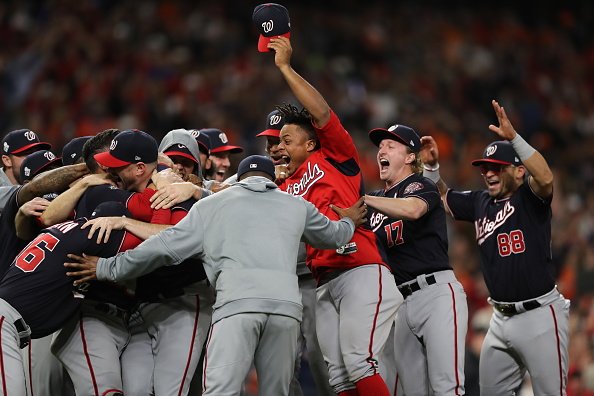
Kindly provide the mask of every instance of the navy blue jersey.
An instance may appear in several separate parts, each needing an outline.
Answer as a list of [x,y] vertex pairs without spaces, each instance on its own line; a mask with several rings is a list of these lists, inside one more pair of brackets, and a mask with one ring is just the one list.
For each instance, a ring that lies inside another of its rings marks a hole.
[[22,186],[14,190],[9,197],[0,217],[0,278],[5,274],[14,258],[18,253],[28,242],[17,237],[15,223],[15,218],[20,206],[17,200],[18,192],[21,190]]
[[154,194],[154,190],[147,188],[141,193],[127,191],[108,184],[89,187],[81,197],[78,202],[75,209],[76,217],[88,217],[95,209],[101,203],[110,201],[119,202],[125,205],[133,218],[145,222],[150,222],[153,213],[149,199]]
[[[201,280],[206,279],[206,274],[201,260],[192,258],[184,261],[180,265],[174,266],[162,267],[150,273],[138,278],[136,282],[136,297],[141,301],[157,301],[163,297],[173,297],[183,294],[183,287],[190,285]],[[189,199],[171,208],[172,216],[174,224],[186,215],[197,200]]]
[[403,198],[414,197],[423,200],[427,205],[428,212],[415,221],[391,218],[368,206],[368,213],[369,223],[377,238],[379,244],[383,249],[384,257],[391,268],[398,285],[414,279],[419,275],[438,271],[451,269],[447,252],[448,246],[445,211],[436,185],[430,180],[420,175],[412,174],[388,190],[378,190],[370,193],[369,195],[392,198]]
[[86,217],[56,225],[45,229],[16,256],[0,284],[0,297],[16,309],[31,328],[33,338],[40,338],[50,334],[61,328],[67,319],[75,313],[82,299],[93,287],[89,284],[83,284],[75,289],[73,285],[73,278],[66,276],[67,269],[62,265],[68,260],[66,254],[73,253],[79,255],[83,253],[103,257],[110,257],[120,252],[136,246],[141,240],[126,232],[119,230],[112,233],[108,243],[97,244],[95,238],[87,239],[88,229],[81,230],[80,226],[86,222]]
[[551,197],[545,200],[535,195],[527,180],[511,197],[504,199],[495,199],[490,197],[487,191],[470,191],[460,192],[449,190],[446,196],[446,202],[455,219],[474,222],[477,242],[479,247],[482,268],[486,284],[493,299],[502,302],[513,302],[531,299],[542,295],[552,290],[555,284],[551,250]]

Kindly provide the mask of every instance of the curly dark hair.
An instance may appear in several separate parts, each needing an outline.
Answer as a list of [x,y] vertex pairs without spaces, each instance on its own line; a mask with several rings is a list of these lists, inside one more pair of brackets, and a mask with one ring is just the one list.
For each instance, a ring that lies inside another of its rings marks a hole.
[[120,129],[106,129],[90,139],[84,144],[82,151],[82,157],[87,166],[91,173],[95,173],[98,168],[98,165],[93,156],[98,153],[103,152],[108,150],[113,139],[116,136],[120,133]]
[[312,117],[308,110],[304,108],[298,109],[296,106],[286,103],[274,107],[282,114],[285,124],[294,124],[298,126],[307,133],[309,139],[315,141],[316,146],[315,150],[318,150],[321,146],[312,123]]

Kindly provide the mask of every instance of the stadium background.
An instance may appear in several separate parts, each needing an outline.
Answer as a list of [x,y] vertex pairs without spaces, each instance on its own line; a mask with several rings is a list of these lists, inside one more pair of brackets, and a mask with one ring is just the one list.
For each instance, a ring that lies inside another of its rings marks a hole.
[[[553,232],[554,259],[561,292],[572,300],[570,360],[568,395],[594,395],[594,364],[592,357],[594,330],[594,188],[594,3],[587,1],[557,2],[464,2],[460,1],[392,2],[343,0],[339,1],[282,1],[291,14],[294,53],[292,66],[318,88],[354,137],[363,157],[367,190],[379,188],[374,149],[365,136],[370,127],[386,127],[396,122],[410,125],[423,135],[432,134],[440,144],[442,175],[453,188],[482,188],[481,177],[469,164],[495,136],[486,127],[496,121],[489,101],[494,97],[505,106],[517,130],[546,156],[556,175]],[[264,126],[265,116],[277,103],[294,101],[274,65],[273,55],[256,52],[257,33],[250,20],[255,1],[69,1],[2,1],[0,5],[0,135],[22,126],[36,131],[58,151],[71,137],[92,134],[109,127],[139,128],[159,138],[173,128],[220,127],[249,154],[263,151],[264,142],[254,137]],[[471,317],[468,341],[467,381],[476,375],[471,348],[479,344],[485,323],[486,296],[471,225],[449,223],[451,261],[467,292]]]

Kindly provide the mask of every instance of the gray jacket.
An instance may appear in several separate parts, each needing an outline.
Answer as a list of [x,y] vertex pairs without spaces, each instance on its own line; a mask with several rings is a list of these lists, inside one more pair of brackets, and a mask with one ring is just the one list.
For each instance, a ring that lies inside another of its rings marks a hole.
[[[159,152],[163,152],[170,147],[176,144],[182,144],[187,147],[190,152],[194,157],[198,161],[200,161],[199,151],[199,147],[195,138],[185,129],[176,129],[167,133],[162,139],[160,143],[158,148]],[[196,175],[201,175],[197,170]],[[199,166],[195,168],[199,171]]]
[[285,315],[301,320],[302,308],[296,273],[297,258],[300,240],[320,249],[334,249],[347,243],[352,237],[355,228],[353,222],[347,218],[332,222],[307,201],[280,191],[274,183],[263,177],[249,177],[214,195],[203,199],[194,205],[186,217],[176,225],[150,238],[134,249],[107,259],[99,259],[97,266],[97,277],[101,280],[119,281],[137,277],[164,265],[177,265],[190,256],[201,256],[209,280],[217,291],[213,315],[213,323],[228,316],[244,312],[258,312]]

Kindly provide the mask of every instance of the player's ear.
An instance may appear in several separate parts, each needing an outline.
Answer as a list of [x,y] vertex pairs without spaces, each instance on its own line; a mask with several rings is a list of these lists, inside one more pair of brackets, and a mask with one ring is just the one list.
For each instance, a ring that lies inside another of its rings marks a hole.
[[7,167],[12,167],[12,161],[9,156],[5,155],[2,155],[2,162],[4,167],[9,168]]
[[408,153],[406,157],[405,162],[406,165],[410,165],[414,163],[416,160],[416,155],[413,153]]

